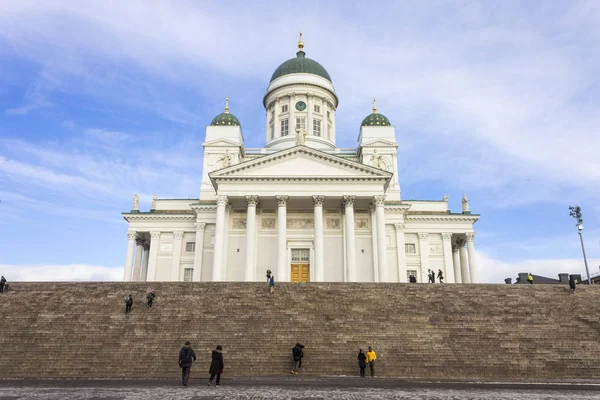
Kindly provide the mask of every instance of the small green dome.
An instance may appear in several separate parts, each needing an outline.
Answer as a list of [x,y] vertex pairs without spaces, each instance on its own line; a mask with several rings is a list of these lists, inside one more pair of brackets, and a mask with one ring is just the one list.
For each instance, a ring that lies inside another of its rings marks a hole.
[[373,113],[368,116],[362,121],[361,126],[391,126],[390,122],[387,117],[386,117],[382,114],[377,113]]
[[376,100],[374,97],[373,102],[373,112],[369,115],[362,121],[361,126],[391,126],[389,119],[384,115],[377,112]]
[[226,104],[224,112],[214,117],[210,125],[213,126],[241,126],[240,122],[234,115],[229,112],[229,102],[227,97],[226,99]]
[[234,115],[228,112],[225,113],[225,112],[215,116],[210,125],[213,126],[220,126],[224,125],[237,126],[241,126],[241,125],[239,121]]
[[307,73],[320,76],[326,79],[330,82],[332,82],[331,77],[322,65],[311,59],[305,57],[305,53],[301,50],[296,53],[297,57],[286,61],[279,66],[272,75],[270,82],[284,75],[298,73]]

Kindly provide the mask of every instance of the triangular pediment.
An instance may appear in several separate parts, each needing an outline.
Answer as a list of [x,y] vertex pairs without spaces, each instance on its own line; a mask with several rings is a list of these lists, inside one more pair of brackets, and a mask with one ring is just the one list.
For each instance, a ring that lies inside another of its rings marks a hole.
[[361,147],[392,147],[397,148],[398,144],[392,141],[382,140],[384,139],[379,139],[366,143],[362,144]]
[[240,143],[231,140],[223,139],[218,139],[203,143],[204,148],[209,147],[240,147]]
[[256,159],[245,162],[212,172],[208,175],[214,180],[233,178],[252,178],[263,177],[289,179],[301,178],[322,179],[333,178],[370,178],[391,179],[392,173],[346,159],[304,146],[297,146]]

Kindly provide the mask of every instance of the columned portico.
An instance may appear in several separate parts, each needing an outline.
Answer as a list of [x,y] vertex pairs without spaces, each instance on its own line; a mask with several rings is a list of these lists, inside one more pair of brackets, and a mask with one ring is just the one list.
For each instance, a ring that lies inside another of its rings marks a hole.
[[468,264],[467,251],[465,247],[465,242],[466,242],[464,238],[460,238],[457,243],[459,249],[460,263],[461,267],[462,283],[470,283],[469,274]]
[[314,212],[314,250],[315,254],[314,258],[315,264],[315,277],[314,281],[319,282],[324,282],[324,254],[323,231],[323,203],[326,196],[318,195],[313,196]]
[[345,209],[345,222],[346,254],[347,282],[356,282],[356,264],[355,241],[355,233],[354,208],[355,196],[351,195],[342,196]]
[[385,229],[385,221],[384,206],[385,196],[374,196],[374,200],[376,208],[377,243],[377,252],[379,276],[379,282],[388,282],[387,252],[387,241]]
[[225,215],[228,202],[227,196],[222,196],[217,196],[216,202],[217,202],[216,222],[215,233],[215,241],[213,257],[212,280],[215,281],[221,281],[222,277],[221,273],[223,268],[224,253],[224,246],[225,240],[224,236],[225,228]]
[[443,244],[444,263],[445,269],[445,277],[447,283],[455,283],[454,265],[453,261],[452,244],[451,240],[452,238],[452,233],[441,233]]
[[123,281],[128,281],[132,280],[131,278],[134,260],[134,254],[135,241],[138,234],[134,231],[127,231],[128,240],[128,244],[127,248],[125,268]]
[[465,234],[466,238],[468,254],[469,266],[470,279],[470,283],[477,283],[477,267],[476,254],[474,244],[474,236],[475,236],[474,232],[469,232]]
[[286,234],[287,226],[287,213],[286,211],[288,196],[281,195],[283,196],[276,196],[278,205],[277,218],[277,276],[280,281],[287,281],[287,274],[286,272],[289,267],[288,262],[286,244],[287,246],[287,238]]
[[452,249],[453,265],[454,269],[454,273],[455,283],[462,283],[462,278],[460,261],[459,256],[459,250],[458,245],[454,244],[453,243]]
[[246,249],[245,272],[245,281],[252,281],[254,280],[256,252],[256,209],[258,202],[258,196],[254,195],[246,196],[247,206],[246,236]]

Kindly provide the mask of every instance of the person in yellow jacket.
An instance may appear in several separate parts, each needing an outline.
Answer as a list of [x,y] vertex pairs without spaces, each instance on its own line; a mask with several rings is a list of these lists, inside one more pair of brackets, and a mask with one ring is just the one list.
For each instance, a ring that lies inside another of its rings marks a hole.
[[374,350],[373,350],[371,346],[368,347],[367,357],[367,361],[369,365],[370,369],[371,377],[375,376],[374,375],[374,365],[376,358],[376,354]]

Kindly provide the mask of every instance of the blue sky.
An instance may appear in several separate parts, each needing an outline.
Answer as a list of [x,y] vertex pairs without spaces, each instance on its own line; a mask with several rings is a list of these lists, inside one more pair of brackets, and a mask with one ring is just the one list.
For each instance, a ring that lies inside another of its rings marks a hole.
[[523,270],[553,277],[559,272],[584,273],[580,244],[568,206],[581,205],[584,215],[584,237],[592,274],[599,271],[600,257],[600,80],[600,2],[405,2],[287,2],[15,1],[0,1],[0,272],[10,280],[120,280],[126,249],[126,223],[119,214],[131,208],[132,194],[139,192],[141,209],[148,209],[153,192],[164,198],[194,198],[199,192],[205,126],[223,109],[224,98],[229,95],[232,112],[241,120],[247,147],[264,145],[265,119],[261,99],[276,66],[295,55],[299,29],[303,31],[306,55],[320,62],[331,74],[340,102],[337,114],[338,147],[355,147],[360,121],[370,113],[372,97],[378,97],[378,109],[395,125],[399,149],[400,182],[404,199],[440,199],[448,192],[452,211],[459,211],[462,194],[467,193],[473,211],[483,215],[475,226],[482,281],[499,283]]

